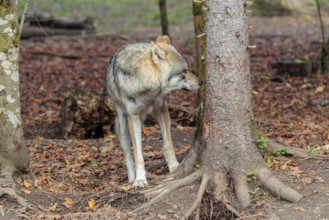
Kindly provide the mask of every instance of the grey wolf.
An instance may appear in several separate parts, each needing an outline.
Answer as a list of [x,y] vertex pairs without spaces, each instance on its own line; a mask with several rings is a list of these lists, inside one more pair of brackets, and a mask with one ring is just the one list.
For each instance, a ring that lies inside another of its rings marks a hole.
[[[188,69],[188,65],[182,56],[171,43],[168,36],[159,36],[155,42],[127,44],[118,49],[108,64],[106,69],[107,79],[107,90],[116,107],[117,115],[117,133],[125,155],[127,169],[129,182],[133,182],[133,188],[144,187],[148,184],[147,182],[142,149],[142,126],[143,120],[148,113],[153,113],[159,124],[163,139],[163,152],[171,173],[179,166],[175,155],[170,132],[170,118],[166,101],[166,95],[170,92],[177,89],[196,90],[200,87],[201,81],[193,74]],[[134,158],[134,162],[130,150],[131,140],[133,146]]]

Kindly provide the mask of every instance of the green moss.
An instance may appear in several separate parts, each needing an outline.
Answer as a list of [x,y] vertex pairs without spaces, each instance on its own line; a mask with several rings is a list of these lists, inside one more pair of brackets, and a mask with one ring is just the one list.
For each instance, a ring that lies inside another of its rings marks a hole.
[[10,9],[14,2],[15,5],[16,1],[14,0],[10,1],[4,0],[0,0],[0,6],[7,9],[8,9],[9,7]]
[[202,160],[200,155],[199,154],[193,164],[193,168],[194,170],[198,170],[202,165]]
[[193,15],[198,15],[203,14],[203,3],[205,2],[193,2]]

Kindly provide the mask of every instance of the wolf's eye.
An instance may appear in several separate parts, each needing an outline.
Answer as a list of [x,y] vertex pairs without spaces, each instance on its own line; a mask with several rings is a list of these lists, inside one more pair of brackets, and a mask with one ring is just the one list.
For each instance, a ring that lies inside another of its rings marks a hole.
[[183,80],[187,79],[185,78],[187,77],[183,74],[181,78]]

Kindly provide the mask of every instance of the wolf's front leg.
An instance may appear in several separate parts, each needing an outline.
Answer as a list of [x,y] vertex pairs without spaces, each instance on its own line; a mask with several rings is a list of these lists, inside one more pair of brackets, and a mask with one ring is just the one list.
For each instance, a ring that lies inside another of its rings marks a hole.
[[128,176],[129,182],[133,182],[135,179],[135,174],[134,163],[132,159],[130,146],[131,148],[131,140],[129,134],[127,119],[127,117],[121,109],[120,107],[117,107],[117,114],[116,129],[119,137],[120,143],[125,155],[126,164],[128,172]]
[[167,104],[165,103],[162,107],[158,107],[154,109],[154,113],[157,120],[160,126],[161,132],[162,132],[163,142],[163,152],[169,167],[170,172],[173,172],[179,165],[179,164],[177,160],[172,142],[171,134],[170,130],[171,122],[168,110]]
[[135,188],[140,188],[144,187],[148,185],[146,178],[146,174],[145,170],[144,163],[142,148],[142,141],[141,137],[142,133],[141,128],[142,126],[140,116],[132,115],[134,116],[128,116],[128,121],[129,129],[131,137],[133,144],[134,154],[136,173],[136,178],[133,184],[134,189]]

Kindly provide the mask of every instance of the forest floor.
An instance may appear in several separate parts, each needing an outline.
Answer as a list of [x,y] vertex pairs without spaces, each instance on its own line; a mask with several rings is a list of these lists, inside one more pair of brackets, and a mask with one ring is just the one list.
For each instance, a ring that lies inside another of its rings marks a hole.
[[[119,35],[62,36],[33,39],[21,42],[20,51],[21,55],[20,69],[22,117],[31,161],[31,170],[35,176],[25,175],[16,178],[17,192],[36,208],[35,210],[22,208],[7,197],[0,198],[0,219],[109,219],[113,218],[134,219],[179,219],[193,200],[197,187],[183,187],[189,196],[185,198],[176,198],[172,195],[145,213],[129,213],[139,204],[144,202],[127,183],[127,173],[124,163],[123,153],[118,144],[114,134],[106,134],[103,138],[77,139],[60,139],[58,125],[61,106],[65,98],[79,85],[86,85],[101,93],[105,88],[105,66],[114,52],[123,44],[129,42],[153,40],[157,34],[153,29],[146,29],[141,31]],[[248,208],[240,211],[241,219],[329,219],[329,160],[319,156],[327,156],[326,148],[329,144],[329,74],[315,74],[309,77],[284,76],[278,80],[272,80],[277,70],[271,65],[283,60],[314,59],[319,55],[319,48],[314,41],[319,41],[320,36],[317,22],[308,17],[285,17],[283,18],[254,18],[250,21],[255,28],[251,35],[250,44],[257,45],[257,49],[251,50],[251,72],[254,112],[259,127],[264,136],[290,146],[302,149],[311,156],[307,159],[299,159],[295,157],[285,157],[285,150],[280,149],[281,155],[271,155],[268,164],[273,173],[288,185],[299,191],[304,197],[299,203],[291,204],[271,196],[268,192],[263,191],[257,180],[250,178],[250,193],[252,197],[252,205]],[[171,111],[173,123],[172,130],[174,144],[178,155],[182,154],[189,149],[195,129],[193,115],[175,109]],[[157,164],[163,161],[161,149],[162,142],[159,127],[150,121],[143,131],[143,143],[146,166]],[[190,31],[177,37],[173,34],[172,42],[187,60],[191,67],[195,69],[195,45]],[[170,95],[168,101],[172,104],[196,107],[198,101],[197,94],[180,91]],[[233,215],[218,204],[214,207],[204,207],[204,209],[213,209],[214,215],[213,219],[234,219]],[[159,177],[169,172],[166,166],[149,170]],[[209,219],[209,212],[205,212],[202,219]],[[150,185],[154,183],[155,179],[150,179]]]

